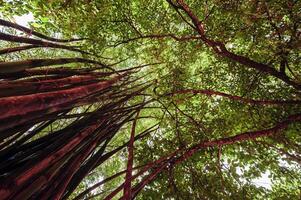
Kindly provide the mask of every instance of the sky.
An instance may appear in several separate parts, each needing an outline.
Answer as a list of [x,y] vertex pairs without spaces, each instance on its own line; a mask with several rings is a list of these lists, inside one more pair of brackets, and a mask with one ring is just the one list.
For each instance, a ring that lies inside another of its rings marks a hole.
[[15,16],[14,18],[17,24],[24,26],[28,26],[28,23],[32,21],[33,21],[34,17],[33,17],[32,13],[28,13],[30,14],[26,14],[21,16]]

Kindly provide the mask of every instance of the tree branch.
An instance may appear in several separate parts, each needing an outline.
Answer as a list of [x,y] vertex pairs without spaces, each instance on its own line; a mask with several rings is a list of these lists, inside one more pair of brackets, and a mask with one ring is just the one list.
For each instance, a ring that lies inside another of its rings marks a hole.
[[212,47],[216,54],[217,54],[223,57],[224,57],[248,67],[248,68],[252,68],[262,72],[266,73],[279,79],[298,90],[301,90],[301,84],[293,81],[285,74],[278,71],[276,69],[269,65],[257,62],[247,57],[235,54],[235,53],[228,51],[224,43],[210,39],[206,36],[203,24],[184,1],[185,0],[177,0],[178,3],[182,10],[189,16],[196,28],[195,30],[200,34],[200,38],[207,46]]
[[179,42],[183,42],[184,41],[200,39],[200,37],[198,36],[178,36],[171,34],[157,34],[159,35],[154,34],[152,35],[144,35],[133,38],[131,38],[127,40],[122,41],[110,46],[115,47],[119,46],[120,45],[124,44],[137,40],[150,38],[151,39],[163,39],[170,38],[175,40]]
[[83,39],[58,39],[50,37],[35,31],[23,26],[1,19],[0,20],[0,25],[16,29],[26,33],[30,35],[34,35],[35,36],[49,41],[58,42],[69,42],[85,40],[85,38]]
[[136,123],[139,116],[140,110],[138,110],[135,120],[134,119],[131,131],[130,140],[128,146],[128,157],[127,170],[124,185],[124,199],[127,200],[131,200],[131,182],[133,165],[134,147],[135,135]]

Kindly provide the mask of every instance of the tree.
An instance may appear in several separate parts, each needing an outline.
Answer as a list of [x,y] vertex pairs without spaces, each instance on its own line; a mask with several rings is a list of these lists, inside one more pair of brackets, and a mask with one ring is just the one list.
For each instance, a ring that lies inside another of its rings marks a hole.
[[[196,1],[190,0],[118,1],[56,1],[30,0],[30,1],[6,1],[1,8],[6,20],[0,20],[3,30],[0,35],[2,60],[0,64],[1,88],[0,108],[2,112],[0,129],[1,135],[0,193],[3,199],[134,199],[296,199],[300,198],[300,120],[300,46],[300,1]],[[6,19],[29,12],[35,15],[31,30]],[[270,189],[258,186],[255,179],[269,173]]]

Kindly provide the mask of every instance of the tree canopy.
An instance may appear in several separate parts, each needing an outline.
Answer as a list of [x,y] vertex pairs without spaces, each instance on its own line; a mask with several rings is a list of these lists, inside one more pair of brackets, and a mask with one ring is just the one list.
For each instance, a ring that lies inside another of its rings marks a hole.
[[[301,50],[301,0],[203,0],[25,0],[3,0],[1,4],[0,61],[0,158],[0,195],[5,199],[186,199],[297,199],[301,197]],[[34,18],[26,27],[18,24],[14,19],[29,14]]]

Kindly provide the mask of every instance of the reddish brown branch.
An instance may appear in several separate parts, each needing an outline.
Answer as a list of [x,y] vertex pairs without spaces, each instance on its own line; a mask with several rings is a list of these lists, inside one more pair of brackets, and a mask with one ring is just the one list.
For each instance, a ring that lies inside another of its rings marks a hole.
[[[147,171],[153,168],[153,167],[158,165],[162,163],[166,163],[165,161],[169,159],[170,158],[172,158],[178,154],[181,150],[179,149],[175,151],[165,156],[164,156],[153,162],[151,162],[147,164],[138,172],[133,176],[131,180],[133,180],[142,175]],[[119,191],[121,191],[124,185],[125,184],[121,184],[121,185],[109,194],[104,200],[109,200],[113,198]],[[133,195],[134,197],[134,192]]]
[[21,46],[9,48],[1,49],[0,51],[0,55],[5,54],[11,53],[15,52],[22,51],[35,48],[41,47],[42,46],[34,45],[23,45],[25,46]]
[[0,190],[0,194],[4,199],[8,197],[13,194],[14,190],[15,189],[8,186],[12,184],[19,188],[34,176],[41,172],[43,170],[52,165],[65,155],[72,150],[85,138],[92,133],[95,129],[99,127],[98,123],[95,124],[87,128],[83,131],[76,137],[75,137],[66,144],[60,149],[52,154],[51,154],[40,161],[34,166],[26,170],[20,175],[11,179],[7,180]]
[[85,40],[83,39],[58,39],[50,37],[35,31],[23,26],[1,19],[0,20],[0,25],[16,29],[26,33],[30,35],[33,35],[43,39],[55,42],[69,42]]
[[12,83],[6,83],[0,84],[0,97],[12,96],[16,96],[28,94],[32,94],[37,92],[41,92],[54,90],[58,90],[68,86],[68,87],[81,83],[83,85],[94,82],[98,82],[99,81],[96,76],[83,75],[81,76],[73,76],[59,79],[43,80],[35,82]]
[[292,115],[287,118],[287,119],[280,122],[273,127],[272,128],[256,131],[252,131],[243,133],[233,136],[216,140],[212,141],[208,141],[202,142],[192,147],[187,151],[180,157],[179,157],[175,163],[178,163],[183,161],[190,157],[200,149],[208,148],[209,147],[222,146],[232,144],[239,142],[254,140],[260,137],[266,137],[274,134],[279,132],[288,127],[291,123],[299,121],[301,121],[301,114],[295,114],[297,115]]
[[130,140],[128,146],[128,157],[127,170],[124,185],[124,196],[125,200],[130,200],[131,198],[131,183],[133,164],[134,150],[135,132],[137,120],[138,119],[140,110],[137,113],[135,120],[134,119],[131,131]]
[[113,45],[112,46],[116,47],[120,45],[128,43],[137,40],[150,38],[148,39],[163,39],[170,38],[175,40],[179,42],[183,42],[184,41],[200,39],[200,37],[198,36],[177,36],[173,34],[160,34],[156,35],[155,34],[151,35],[146,35],[128,39],[117,43]]
[[14,116],[23,115],[30,112],[42,110],[67,103],[87,96],[93,93],[100,91],[109,87],[116,82],[122,78],[122,76],[117,76],[110,80],[92,84],[84,86],[80,86],[78,87],[65,90],[44,93],[40,93],[22,96],[9,97],[1,98],[0,101],[1,108],[0,109],[1,114],[0,119],[3,119]]
[[31,38],[23,37],[19,36],[11,35],[5,33],[1,33],[0,31],[0,40],[3,40],[11,42],[23,43],[28,44],[35,45],[39,46],[56,48],[65,49],[71,51],[73,51],[85,54],[90,54],[86,52],[79,49],[77,49],[71,46],[61,45],[63,44],[58,44],[50,42],[40,40]]
[[231,60],[239,63],[246,66],[268,74],[277,78],[299,90],[301,89],[301,84],[293,81],[285,74],[278,71],[274,68],[273,67],[266,64],[260,63],[253,60],[244,56],[238,55],[232,52],[228,51],[228,50],[222,42],[210,39],[206,36],[203,24],[184,1],[185,0],[177,0],[179,6],[189,17],[192,21],[195,27],[195,29],[200,35],[200,39],[208,46],[212,48],[219,55],[223,57],[228,58]]
[[58,58],[56,59],[31,59],[20,61],[4,62],[0,62],[0,76],[1,74],[14,73],[21,72],[27,69],[32,68],[47,66],[55,65],[59,65],[73,63],[86,63],[99,65],[105,68],[110,68],[100,62],[82,58]]
[[[105,183],[127,172],[127,170],[124,170],[120,172],[99,182],[92,186],[87,189],[81,193],[75,198],[72,200],[77,200],[81,199],[87,194],[96,188]],[[104,155],[103,156],[103,161],[109,158],[117,152],[125,147],[129,145],[130,141],[128,141],[128,142],[122,145],[110,152]],[[144,131],[135,137],[135,141],[143,138],[149,134],[150,133],[154,131],[153,128],[157,126],[158,124],[155,125],[148,128]],[[138,166],[131,169],[135,170],[143,167],[147,165],[141,165],[143,166]],[[132,181],[132,178],[131,179]]]
[[[160,159],[155,162],[160,166],[157,166],[156,170],[147,176],[138,184],[133,188],[133,194],[135,197],[142,188],[150,182],[155,179],[155,177],[165,169],[168,163],[173,165],[181,163],[189,158],[201,149],[204,149],[210,147],[214,147],[218,146],[219,147],[240,142],[254,140],[260,137],[266,137],[279,132],[288,127],[292,123],[301,121],[301,114],[294,115],[290,115],[287,119],[280,122],[273,127],[268,129],[256,131],[252,131],[239,134],[231,137],[223,138],[211,141],[204,141],[185,150],[183,154],[177,157],[176,156],[180,150],[175,151],[173,155],[168,158],[164,159]],[[169,162],[163,162],[167,160]]]

